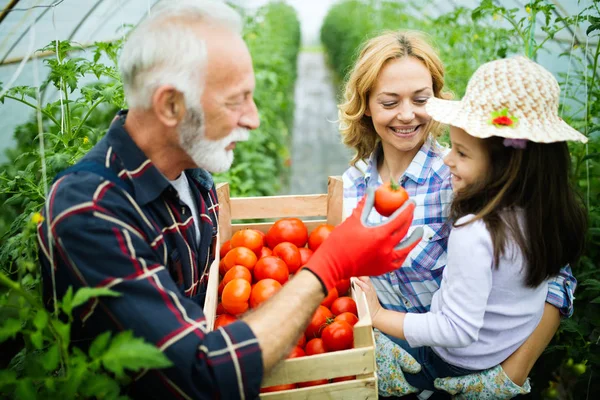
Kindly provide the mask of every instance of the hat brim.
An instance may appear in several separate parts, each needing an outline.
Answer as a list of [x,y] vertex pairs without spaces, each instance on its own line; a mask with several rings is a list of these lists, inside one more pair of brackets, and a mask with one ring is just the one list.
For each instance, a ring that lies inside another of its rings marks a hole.
[[476,110],[471,109],[461,101],[445,100],[431,97],[426,104],[426,110],[433,120],[463,129],[472,136],[482,138],[495,136],[514,139],[524,139],[540,143],[549,143],[563,141],[577,141],[586,143],[588,138],[556,116],[555,120],[538,121],[540,120],[530,121],[522,117],[513,127],[495,125],[490,123],[491,115],[483,115]]

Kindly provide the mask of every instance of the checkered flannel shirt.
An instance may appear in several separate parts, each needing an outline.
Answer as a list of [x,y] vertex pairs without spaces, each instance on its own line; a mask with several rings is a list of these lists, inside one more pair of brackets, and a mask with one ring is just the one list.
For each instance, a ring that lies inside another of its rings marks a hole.
[[[422,240],[411,252],[401,269],[378,277],[371,277],[383,307],[398,311],[407,312],[424,313],[429,311],[433,294],[439,289],[447,257],[447,243],[451,227],[447,222],[449,207],[452,197],[451,177],[449,169],[443,162],[443,158],[448,151],[433,140],[426,140],[401,178],[399,183],[405,188],[411,199],[416,202],[413,224],[409,233],[417,226],[422,226],[425,232]],[[349,215],[366,192],[366,187],[378,187],[383,183],[377,171],[377,159],[382,156],[382,150],[380,145],[368,160],[357,163],[355,167],[350,167],[343,175],[344,215]],[[550,281],[546,301],[560,309],[562,316],[572,316],[574,293],[577,281],[573,276],[569,266],[565,266],[557,277]],[[370,222],[379,223],[384,219],[373,211],[369,219]]]
[[[76,309],[72,333],[73,342],[85,349],[95,337],[108,330],[115,332],[127,330],[155,345],[172,361],[173,366],[167,369],[146,371],[135,376],[128,395],[138,398],[237,398],[254,398],[258,396],[263,370],[261,353],[257,340],[246,323],[239,321],[209,333],[203,309],[209,266],[214,258],[218,208],[216,193],[211,176],[203,170],[185,170],[201,221],[193,221],[191,210],[179,198],[175,189],[136,145],[123,127],[127,111],[122,111],[114,120],[107,134],[82,160],[100,163],[113,171],[132,188],[133,196],[110,181],[90,172],[76,172],[60,178],[53,186],[48,197],[49,214],[38,228],[38,233],[45,300],[52,300],[52,289],[50,253],[54,259],[57,296],[61,299],[70,285],[76,290],[82,287],[109,288],[120,293],[121,297],[99,297]],[[47,223],[51,224],[54,241],[48,242]],[[199,223],[200,241],[196,238],[193,223]]]

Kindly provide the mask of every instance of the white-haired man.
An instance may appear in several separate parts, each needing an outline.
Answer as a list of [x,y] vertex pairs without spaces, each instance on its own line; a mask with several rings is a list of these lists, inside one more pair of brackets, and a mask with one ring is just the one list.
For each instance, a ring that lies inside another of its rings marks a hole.
[[219,1],[162,0],[152,9],[152,14],[131,33],[121,55],[120,66],[129,109],[118,114],[104,138],[75,166],[59,174],[47,198],[45,220],[38,229],[45,299],[61,298],[69,287],[108,287],[121,296],[96,298],[75,310],[72,336],[74,343],[85,348],[102,332],[128,330],[159,347],[174,364],[166,370],[154,370],[134,377],[128,395],[137,398],[257,398],[263,374],[289,353],[327,292],[338,280],[352,276],[380,274],[397,268],[419,240],[419,231],[398,246],[410,226],[414,204],[409,202],[382,226],[366,226],[361,210],[370,211],[373,199],[370,195],[316,252],[305,270],[300,271],[278,294],[241,320],[210,333],[202,311],[208,268],[214,257],[218,204],[210,172],[226,171],[232,163],[235,144],[248,138],[249,131],[260,126],[253,93],[255,83],[250,54],[241,37],[240,16]]

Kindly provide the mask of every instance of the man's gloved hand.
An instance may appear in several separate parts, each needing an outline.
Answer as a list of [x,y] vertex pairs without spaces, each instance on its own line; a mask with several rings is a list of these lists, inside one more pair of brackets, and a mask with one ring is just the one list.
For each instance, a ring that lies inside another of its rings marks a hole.
[[494,399],[499,400],[510,399],[520,394],[526,394],[532,391],[528,379],[522,387],[515,384],[506,374],[500,365],[497,366],[474,374],[450,378],[440,378],[436,379],[434,384],[437,389],[445,391],[453,395],[454,399],[474,400],[479,399]]
[[401,396],[412,393],[419,393],[421,390],[411,385],[406,381],[404,373],[417,373],[421,371],[421,365],[407,352],[400,346],[392,341],[385,335],[376,330],[375,331],[377,375],[378,381],[378,391],[380,395],[388,397]]
[[354,276],[377,276],[400,268],[409,253],[421,239],[423,232],[422,228],[417,228],[405,241],[400,242],[405,236],[412,222],[415,203],[410,200],[405,202],[403,206],[391,215],[389,219],[379,225],[370,225],[367,221],[374,204],[374,189],[369,188],[366,195],[360,202],[352,214],[344,222],[334,229],[328,237],[312,256],[305,267],[316,275],[321,281],[327,293],[340,279],[347,279]]

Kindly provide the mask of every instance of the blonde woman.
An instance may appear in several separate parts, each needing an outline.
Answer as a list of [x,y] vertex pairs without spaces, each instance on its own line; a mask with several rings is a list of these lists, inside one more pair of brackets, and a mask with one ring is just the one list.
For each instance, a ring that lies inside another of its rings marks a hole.
[[[344,174],[344,213],[349,216],[368,187],[377,187],[390,179],[403,186],[416,204],[412,229],[422,226],[426,235],[406,260],[402,268],[383,276],[371,278],[383,308],[401,312],[424,313],[429,311],[433,294],[439,289],[446,260],[450,226],[447,222],[449,206],[453,196],[450,170],[442,161],[448,151],[436,141],[444,129],[427,114],[425,105],[430,97],[448,99],[452,97],[444,88],[444,69],[443,64],[423,33],[412,31],[396,31],[384,33],[367,41],[362,47],[356,62],[348,77],[343,103],[339,106],[341,131],[344,143],[356,151],[350,167]],[[559,276],[549,283],[544,316],[537,328],[527,341],[499,366],[474,374],[437,381],[438,387],[454,394],[461,393],[464,398],[482,398],[482,393],[476,388],[488,388],[497,396],[497,382],[503,382],[504,399],[528,391],[526,378],[537,359],[551,339],[559,325],[560,315],[571,316],[573,293],[576,283],[569,267],[564,267]],[[379,390],[383,396],[400,395],[419,392],[404,380],[403,372],[416,373],[422,368],[409,354],[383,334],[377,334]],[[382,218],[372,213],[371,222],[381,222]]]

